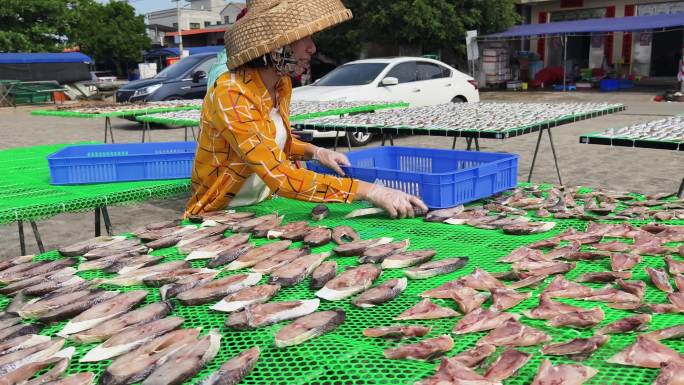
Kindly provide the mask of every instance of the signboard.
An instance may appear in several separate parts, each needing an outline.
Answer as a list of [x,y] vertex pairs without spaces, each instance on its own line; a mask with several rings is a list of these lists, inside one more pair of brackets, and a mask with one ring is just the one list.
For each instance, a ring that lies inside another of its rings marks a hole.
[[470,61],[477,60],[479,57],[479,53],[477,41],[477,30],[466,31],[467,58]]

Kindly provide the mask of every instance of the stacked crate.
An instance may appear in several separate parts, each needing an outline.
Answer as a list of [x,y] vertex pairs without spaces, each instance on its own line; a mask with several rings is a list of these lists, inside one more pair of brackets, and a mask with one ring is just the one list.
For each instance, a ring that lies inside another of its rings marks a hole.
[[511,69],[509,63],[509,54],[507,49],[503,48],[491,48],[483,50],[483,71],[486,76],[486,84],[499,84],[504,83],[511,79]]

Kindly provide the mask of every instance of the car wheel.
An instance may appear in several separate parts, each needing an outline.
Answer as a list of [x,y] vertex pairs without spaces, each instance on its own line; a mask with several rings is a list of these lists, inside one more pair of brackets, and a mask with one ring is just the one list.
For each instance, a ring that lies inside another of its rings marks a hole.
[[450,101],[453,103],[463,103],[467,102],[466,98],[460,95],[455,97]]
[[350,133],[348,139],[349,137],[350,144],[355,147],[364,146],[366,145],[372,140],[373,134],[369,133],[360,132],[356,132],[354,133]]

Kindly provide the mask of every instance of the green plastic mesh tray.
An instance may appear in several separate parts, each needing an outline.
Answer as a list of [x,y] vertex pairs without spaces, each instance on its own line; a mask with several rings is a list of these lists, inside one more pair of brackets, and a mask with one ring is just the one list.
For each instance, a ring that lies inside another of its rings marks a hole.
[[72,186],[51,186],[49,172],[46,156],[68,145],[68,144],[53,145],[11,149],[0,151],[0,225],[19,220],[35,220],[45,218],[66,212],[74,212],[90,210],[103,205],[115,205],[176,196],[189,191],[190,183],[187,179],[163,181],[131,182]]
[[[410,280],[407,290],[394,300],[374,308],[359,309],[350,305],[350,299],[336,302],[322,301],[320,309],[340,308],[346,311],[347,319],[339,328],[332,332],[294,347],[276,348],[272,339],[283,323],[251,331],[235,331],[222,327],[227,315],[209,310],[210,305],[196,306],[183,306],[177,303],[173,313],[186,319],[184,327],[201,327],[204,333],[213,328],[218,328],[223,336],[219,354],[189,384],[196,384],[225,361],[245,349],[258,345],[263,353],[255,368],[244,380],[242,384],[259,385],[292,385],[296,384],[335,385],[381,385],[412,384],[419,379],[434,373],[436,362],[422,362],[407,360],[386,360],[382,353],[384,349],[397,346],[397,342],[366,338],[361,333],[364,328],[397,324],[420,324],[433,326],[427,338],[450,332],[457,318],[422,321],[393,322],[393,317],[417,303],[421,292],[471,272],[477,267],[493,272],[506,270],[508,265],[495,261],[517,247],[556,235],[569,227],[584,230],[587,222],[561,219],[553,230],[545,234],[522,236],[510,236],[498,231],[424,222],[420,219],[394,220],[374,218],[357,219],[352,222],[343,219],[344,214],[362,205],[330,205],[331,215],[318,224],[324,226],[351,225],[366,239],[383,236],[411,240],[411,249],[434,248],[438,251],[437,258],[467,256],[471,259],[465,268],[449,274],[424,280]],[[658,370],[619,366],[605,363],[608,358],[634,341],[635,334],[615,335],[584,364],[600,370],[588,384],[602,385],[623,384],[650,384],[658,374]],[[278,198],[246,209],[261,215],[277,211],[285,215],[286,221],[308,220],[313,204]],[[537,347],[519,348],[534,354],[534,358],[514,377],[503,382],[508,385],[530,384],[543,357]],[[523,319],[525,324],[542,329],[553,336],[554,341],[564,341],[581,336],[590,336],[592,331],[578,331],[568,328],[549,328],[541,321]],[[91,371],[99,376],[110,362],[79,363],[78,359],[94,345],[77,346],[77,353],[69,368],[68,373]],[[309,288],[310,278],[297,286],[281,290],[273,301],[315,298],[314,291]],[[626,311],[614,310],[598,303],[567,300],[566,302],[587,308],[600,305],[607,315],[602,325],[631,314]],[[609,270],[608,261],[579,262],[577,268],[567,275],[571,280],[583,272]],[[485,332],[459,336],[449,357],[472,347]],[[682,323],[684,316],[679,314],[654,315],[651,330]],[[645,266],[664,267],[663,258],[645,257],[643,262],[634,267],[635,279],[649,280],[643,270]],[[509,311],[516,312],[535,307],[543,286],[533,290],[533,296]],[[649,285],[645,298],[646,302],[666,303],[665,294]],[[153,254],[166,256],[165,261],[183,259],[174,248],[155,250]],[[135,286],[121,290],[147,289],[149,293],[147,303],[159,300],[157,289]],[[378,282],[403,276],[402,270],[385,270]],[[356,264],[355,258],[331,256],[342,268]],[[64,322],[42,329],[44,335],[53,335],[63,327]],[[101,272],[81,272],[80,276],[89,279],[112,276]],[[680,339],[665,342],[665,344],[684,353],[684,344]],[[573,362],[565,358],[548,356],[554,364]],[[49,252],[36,258],[49,259],[59,258],[57,252]],[[434,300],[438,304],[455,308],[455,304],[447,300]],[[193,267],[205,267],[206,261],[192,261]],[[313,250],[319,252],[333,249],[331,244]],[[0,296],[0,309],[8,302],[8,298]],[[419,339],[411,338],[401,343],[415,343]],[[258,246],[270,241],[257,240]],[[684,224],[681,220],[670,224]]]
[[42,116],[52,116],[72,118],[99,118],[116,117],[135,116],[156,113],[189,110],[196,110],[202,107],[198,105],[194,106],[161,107],[153,108],[145,108],[122,111],[117,111],[105,113],[85,113],[76,111],[62,110],[37,110],[31,111],[31,115]]

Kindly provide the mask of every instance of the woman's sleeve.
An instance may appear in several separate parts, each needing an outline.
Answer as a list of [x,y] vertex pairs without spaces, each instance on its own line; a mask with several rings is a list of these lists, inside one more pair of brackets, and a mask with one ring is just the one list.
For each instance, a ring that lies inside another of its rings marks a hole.
[[235,90],[229,90],[218,97],[214,118],[214,124],[231,147],[235,149],[242,159],[264,182],[274,193],[284,197],[313,202],[352,202],[358,187],[358,181],[348,178],[340,178],[328,175],[318,174],[308,170],[295,168],[282,150],[277,146],[275,139],[265,134],[267,130],[266,123],[260,112],[252,107],[256,104],[249,100],[246,95]]
[[291,140],[289,146],[288,152],[291,160],[310,160],[307,157],[306,150],[308,143],[302,141],[292,136],[291,135]]

